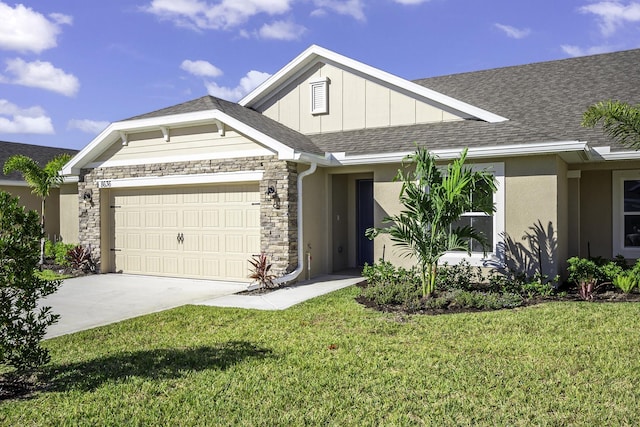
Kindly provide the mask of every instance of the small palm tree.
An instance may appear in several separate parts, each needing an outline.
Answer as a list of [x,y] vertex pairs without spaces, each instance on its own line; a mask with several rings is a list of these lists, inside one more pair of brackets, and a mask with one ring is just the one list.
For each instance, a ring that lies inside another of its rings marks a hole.
[[44,236],[45,224],[45,202],[52,188],[57,187],[62,183],[63,179],[59,172],[62,168],[72,157],[68,154],[63,154],[55,157],[42,167],[34,160],[28,156],[20,155],[14,155],[7,159],[4,165],[3,170],[4,174],[8,174],[15,171],[21,172],[25,180],[32,190],[32,193],[41,198],[41,228],[43,235],[41,242],[40,265],[44,264],[44,252],[45,240]]
[[605,133],[615,140],[626,146],[637,150],[640,149],[640,104],[635,106],[618,101],[612,101],[610,100],[597,103],[591,106],[584,112],[583,117],[582,126],[593,128],[598,122],[602,122],[603,129]]
[[404,159],[403,164],[407,170],[407,162],[412,165],[406,172],[400,169],[395,179],[402,182],[400,201],[404,208],[398,215],[385,217],[382,222],[391,225],[385,228],[371,228],[367,230],[367,236],[372,239],[380,233],[389,234],[392,241],[403,249],[406,256],[414,256],[420,266],[423,297],[428,297],[434,292],[438,261],[446,252],[457,250],[470,250],[469,242],[472,238],[486,248],[486,237],[469,226],[453,227],[465,212],[473,211],[491,214],[495,211],[491,195],[497,190],[493,175],[487,171],[476,172],[464,165],[467,153],[466,149],[462,152],[461,157],[448,165],[445,174],[438,168],[434,157],[424,147],[418,147],[417,151]]

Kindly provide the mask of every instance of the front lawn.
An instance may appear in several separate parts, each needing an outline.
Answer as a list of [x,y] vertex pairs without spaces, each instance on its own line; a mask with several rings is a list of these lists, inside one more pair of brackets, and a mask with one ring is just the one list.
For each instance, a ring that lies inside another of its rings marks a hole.
[[353,300],[360,290],[353,286],[280,312],[187,306],[47,341],[53,360],[45,370],[50,387],[28,398],[0,402],[0,424],[7,425],[468,425],[640,425],[640,370],[638,321],[640,313],[639,303],[560,302],[492,312],[430,316],[409,316],[368,310]]

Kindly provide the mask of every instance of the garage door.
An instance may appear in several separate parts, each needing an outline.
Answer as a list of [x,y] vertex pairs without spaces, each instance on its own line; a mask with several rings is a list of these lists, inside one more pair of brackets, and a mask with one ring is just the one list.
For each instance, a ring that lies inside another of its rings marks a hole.
[[249,258],[260,251],[260,213],[258,184],[215,185],[192,187],[151,188],[112,190],[111,203],[113,235],[112,252],[116,271],[125,273],[240,281],[248,281]]

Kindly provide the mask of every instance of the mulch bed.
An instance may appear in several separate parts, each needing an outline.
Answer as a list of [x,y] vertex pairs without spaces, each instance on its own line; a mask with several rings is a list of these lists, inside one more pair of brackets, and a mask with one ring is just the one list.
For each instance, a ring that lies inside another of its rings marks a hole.
[[[354,298],[357,302],[366,307],[377,311],[400,314],[413,315],[436,315],[466,313],[473,313],[491,311],[497,310],[487,309],[469,308],[456,306],[443,309],[429,308],[410,309],[402,305],[388,304],[379,304],[372,300],[361,295]],[[635,292],[627,294],[611,289],[607,289],[599,293],[594,293],[592,303],[611,303],[640,302],[640,293]],[[565,295],[560,295],[544,297],[537,297],[526,299],[518,308],[530,306],[548,302],[577,302],[584,301],[580,296],[575,289],[569,289]],[[366,287],[366,281],[357,285],[362,288]],[[509,308],[504,308],[500,310],[505,310]]]

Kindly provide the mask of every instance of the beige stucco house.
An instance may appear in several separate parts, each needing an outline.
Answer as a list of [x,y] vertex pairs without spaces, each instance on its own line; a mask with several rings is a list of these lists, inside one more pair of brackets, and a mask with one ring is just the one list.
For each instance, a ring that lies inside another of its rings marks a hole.
[[607,98],[640,103],[640,50],[622,52],[410,81],[313,45],[237,103],[205,97],[111,124],[65,166],[67,203],[78,203],[78,240],[93,247],[102,271],[246,281],[250,256],[264,251],[285,280],[336,272],[382,258],[408,264],[384,236],[369,242],[363,231],[398,210],[399,184],[392,180],[404,157],[423,144],[444,162],[457,157],[467,146],[473,166],[493,171],[499,187],[493,198],[497,209],[493,217],[471,212],[463,219],[484,230],[491,240],[490,252],[451,253],[443,259],[449,263],[465,259],[478,266],[508,261],[521,268],[553,274],[562,271],[566,259],[573,255],[638,258],[640,248],[640,155],[608,141],[600,130],[580,127],[582,112],[593,103]]
[[[5,191],[20,199],[20,203],[28,209],[41,213],[41,199],[31,193],[31,189],[20,173],[16,172],[6,175],[1,171],[7,159],[14,155],[24,155],[33,159],[42,166],[58,155],[67,154],[74,155],[78,150],[42,146],[12,142],[0,141],[0,191]],[[65,189],[74,193],[70,196],[61,194],[61,189],[57,188],[52,189],[49,196],[45,202],[45,233],[50,240],[63,240],[70,243],[78,242],[77,211],[77,186],[71,185]],[[60,199],[65,198],[73,204],[71,205],[60,203]],[[65,218],[65,223],[61,222],[61,218]]]

